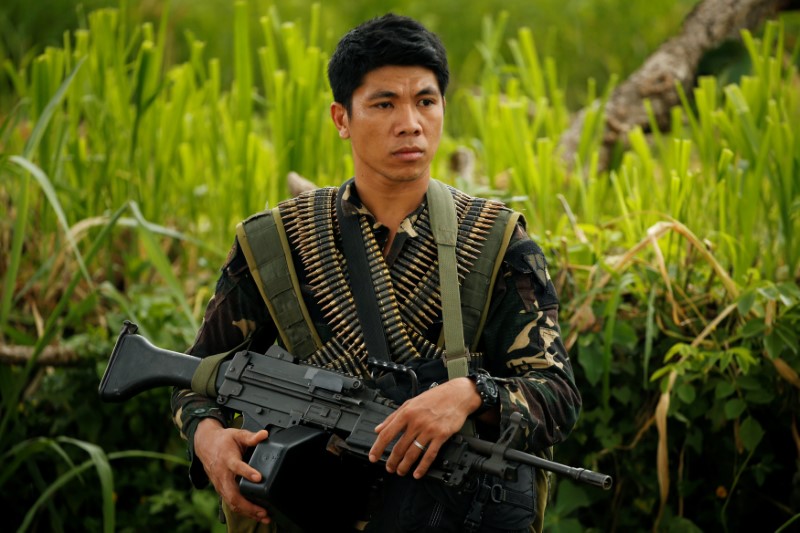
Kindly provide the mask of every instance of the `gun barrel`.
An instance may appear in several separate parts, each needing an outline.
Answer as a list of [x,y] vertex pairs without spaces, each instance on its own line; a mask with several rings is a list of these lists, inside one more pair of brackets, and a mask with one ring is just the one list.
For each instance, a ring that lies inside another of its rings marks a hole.
[[577,470],[577,475],[574,479],[608,490],[612,487],[613,481],[611,477],[612,476],[580,468],[573,470]]
[[[611,476],[582,468],[573,467],[517,450],[509,448],[504,451],[503,456],[507,460],[536,467],[560,475],[570,477],[578,481],[602,488],[606,490],[612,488],[613,480]],[[470,447],[476,451],[488,456],[494,454],[494,443],[474,438],[467,438]]]
[[573,467],[552,461],[517,450],[510,449],[505,452],[505,457],[510,460],[540,468],[561,475],[573,478],[578,481],[602,488],[608,490],[612,487],[613,481],[611,476],[586,469]]
[[108,402],[121,402],[149,389],[165,386],[178,386],[190,389],[192,377],[200,362],[200,358],[155,347],[145,338],[136,334],[137,329],[136,325],[126,321],[115,345],[99,387],[99,393],[102,400]]

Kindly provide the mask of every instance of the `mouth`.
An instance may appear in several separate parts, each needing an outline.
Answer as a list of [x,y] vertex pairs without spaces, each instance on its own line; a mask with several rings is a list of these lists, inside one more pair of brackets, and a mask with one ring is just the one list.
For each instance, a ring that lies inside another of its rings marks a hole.
[[415,146],[413,147],[404,147],[399,149],[392,152],[393,157],[397,158],[403,161],[415,161],[421,159],[425,153],[424,149]]

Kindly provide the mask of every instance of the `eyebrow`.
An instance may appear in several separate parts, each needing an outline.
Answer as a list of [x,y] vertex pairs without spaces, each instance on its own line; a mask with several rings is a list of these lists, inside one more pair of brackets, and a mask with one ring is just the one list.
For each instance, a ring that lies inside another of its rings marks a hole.
[[[395,98],[399,95],[395,92],[390,90],[379,90],[367,96],[367,100],[374,100],[386,98]],[[439,96],[439,91],[433,86],[427,86],[422,89],[415,94],[415,97],[432,95]]]

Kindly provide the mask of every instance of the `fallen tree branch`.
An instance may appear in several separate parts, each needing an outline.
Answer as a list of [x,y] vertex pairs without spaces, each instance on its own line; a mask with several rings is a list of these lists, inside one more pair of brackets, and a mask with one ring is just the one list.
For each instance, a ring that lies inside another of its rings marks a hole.
[[[73,366],[79,363],[80,359],[77,353],[72,349],[61,346],[46,346],[35,362],[39,366]],[[0,344],[0,363],[10,365],[26,365],[33,356],[34,348],[30,346],[10,345]]]
[[289,192],[292,198],[306,191],[312,190],[317,187],[313,182],[293,171],[290,171],[287,176],[287,181]]
[[[739,39],[743,29],[754,30],[764,21],[782,11],[800,9],[800,0],[701,0],[684,20],[681,33],[665,42],[625,81],[614,90],[605,107],[606,121],[599,161],[601,170],[607,168],[611,151],[616,142],[625,140],[628,132],[637,126],[649,131],[649,122],[644,102],[649,99],[658,128],[663,131],[669,128],[670,110],[680,102],[676,85],[680,84],[688,95],[695,82],[698,65],[704,54],[731,39]],[[569,128],[560,139],[563,160],[569,167],[574,164],[586,113],[582,110],[574,118]]]

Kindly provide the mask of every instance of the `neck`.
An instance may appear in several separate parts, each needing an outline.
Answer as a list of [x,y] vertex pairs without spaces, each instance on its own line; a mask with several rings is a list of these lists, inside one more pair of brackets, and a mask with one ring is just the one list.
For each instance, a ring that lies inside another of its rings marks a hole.
[[404,218],[415,209],[422,202],[428,187],[429,178],[419,179],[407,182],[397,183],[377,183],[367,180],[362,182],[356,177],[356,185],[360,199],[378,221],[389,229],[392,238],[395,234]]

